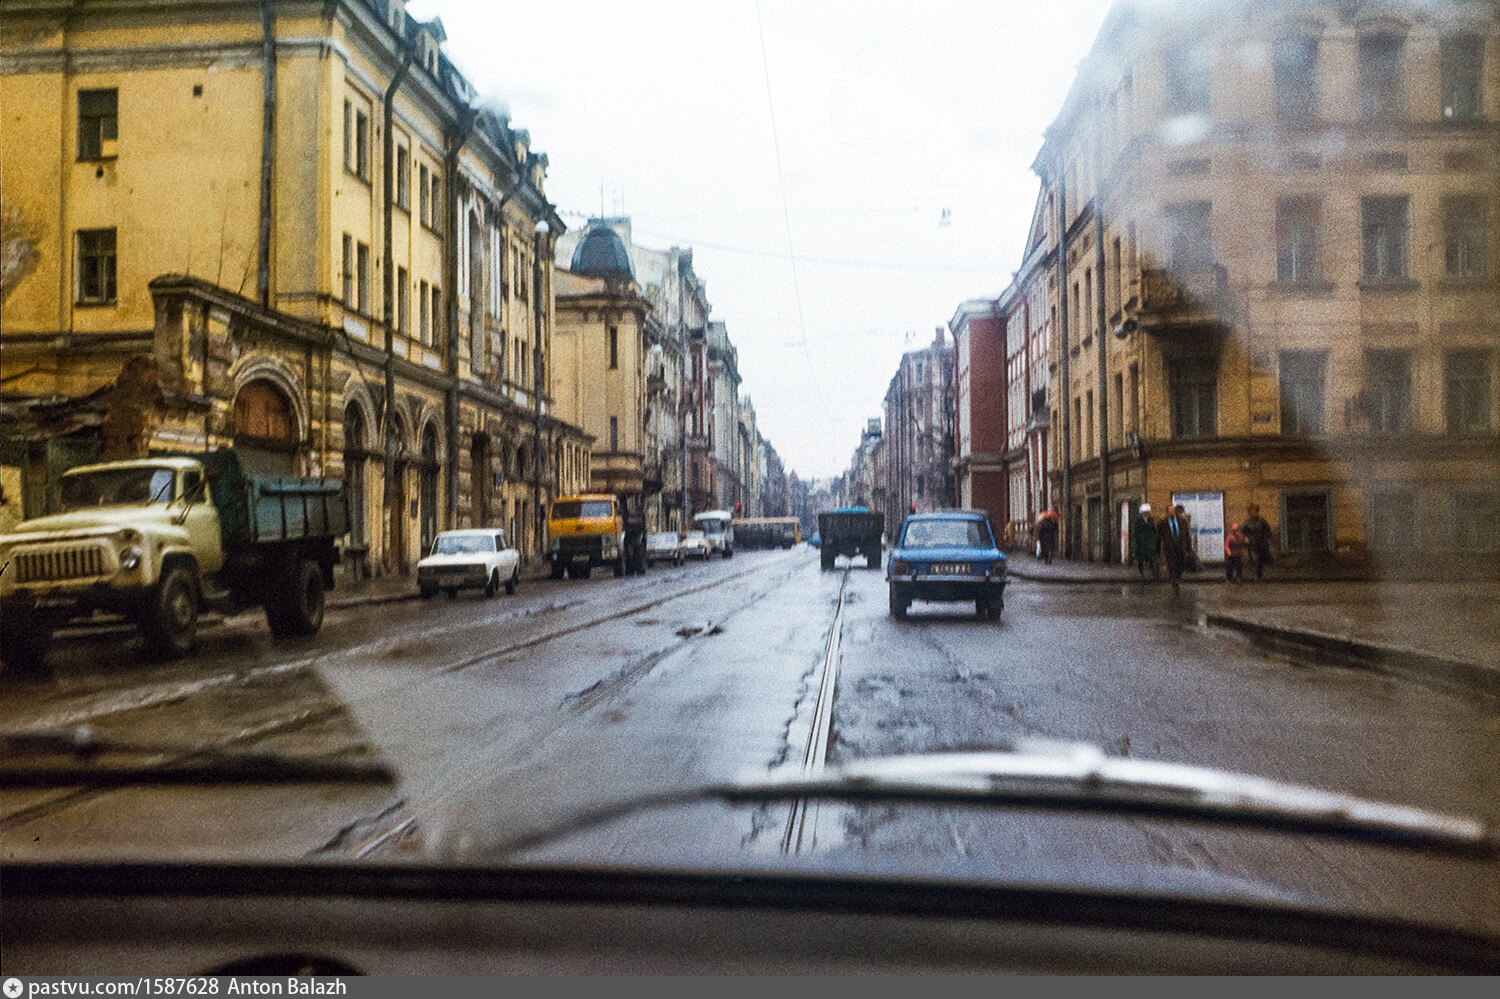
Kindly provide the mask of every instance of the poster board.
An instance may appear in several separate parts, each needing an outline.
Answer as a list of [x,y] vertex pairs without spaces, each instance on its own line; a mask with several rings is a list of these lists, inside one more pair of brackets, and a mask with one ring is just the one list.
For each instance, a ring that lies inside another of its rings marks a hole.
[[1171,497],[1174,505],[1182,505],[1190,520],[1190,527],[1196,554],[1200,563],[1219,563],[1223,561],[1225,533],[1223,493],[1203,493],[1175,494]]

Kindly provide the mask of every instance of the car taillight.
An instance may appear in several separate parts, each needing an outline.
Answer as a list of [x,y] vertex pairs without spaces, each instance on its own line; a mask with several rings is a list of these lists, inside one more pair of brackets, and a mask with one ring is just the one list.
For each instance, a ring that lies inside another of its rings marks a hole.
[[1006,561],[1002,559],[994,562],[990,567],[989,571],[989,575],[993,577],[1003,577],[1006,573]]
[[903,560],[898,560],[892,563],[891,568],[892,573],[896,575],[906,575],[910,574],[910,564]]

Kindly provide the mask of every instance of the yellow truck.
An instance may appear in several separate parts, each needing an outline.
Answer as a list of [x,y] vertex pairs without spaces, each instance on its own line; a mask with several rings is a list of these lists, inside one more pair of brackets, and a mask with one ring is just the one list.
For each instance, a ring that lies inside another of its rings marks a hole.
[[551,505],[548,527],[547,556],[553,578],[588,578],[594,567],[609,565],[617,578],[626,574],[625,519],[623,505],[617,497],[607,494],[581,494],[557,498]]

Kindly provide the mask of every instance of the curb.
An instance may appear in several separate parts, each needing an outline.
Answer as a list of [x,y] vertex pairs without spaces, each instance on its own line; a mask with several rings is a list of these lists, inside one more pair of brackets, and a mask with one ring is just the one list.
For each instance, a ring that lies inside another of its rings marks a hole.
[[1500,696],[1500,671],[1483,665],[1397,646],[1381,644],[1307,629],[1268,624],[1226,614],[1208,614],[1202,619],[1206,625],[1233,629],[1270,642],[1305,649],[1310,648],[1391,672],[1460,686],[1488,696]]

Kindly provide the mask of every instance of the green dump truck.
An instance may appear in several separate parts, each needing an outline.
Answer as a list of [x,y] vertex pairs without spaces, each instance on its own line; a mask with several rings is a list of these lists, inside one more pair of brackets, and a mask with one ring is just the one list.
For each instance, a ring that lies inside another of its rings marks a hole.
[[10,675],[41,670],[52,631],[75,618],[98,611],[123,615],[139,627],[151,652],[164,657],[183,655],[192,650],[199,612],[206,609],[229,614],[262,605],[272,632],[278,636],[314,634],[322,625],[325,589],[332,587],[338,539],[348,531],[348,508],[342,480],[248,474],[232,449],[84,465],[63,473],[58,486],[62,512],[25,521],[0,539],[0,657]]

